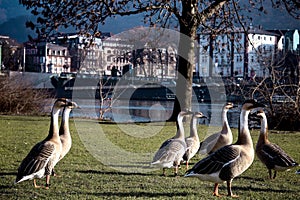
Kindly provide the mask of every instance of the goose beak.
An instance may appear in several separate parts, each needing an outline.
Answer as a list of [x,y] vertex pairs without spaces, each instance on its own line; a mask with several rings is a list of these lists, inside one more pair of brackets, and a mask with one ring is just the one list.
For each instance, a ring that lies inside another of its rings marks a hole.
[[73,107],[77,109],[81,109],[81,108],[77,103],[73,102]]

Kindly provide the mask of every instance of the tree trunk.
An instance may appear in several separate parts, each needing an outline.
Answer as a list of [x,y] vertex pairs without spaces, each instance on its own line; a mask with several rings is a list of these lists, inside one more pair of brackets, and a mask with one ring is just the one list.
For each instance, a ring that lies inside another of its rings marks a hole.
[[173,112],[169,120],[170,121],[176,121],[178,115],[180,111],[185,110],[191,110],[192,106],[192,90],[193,70],[195,66],[195,43],[197,24],[192,18],[193,8],[191,4],[187,4],[185,8],[185,13],[183,12],[182,16],[186,16],[185,19],[180,21],[180,38],[178,50],[177,74],[176,89],[176,96],[174,104]]

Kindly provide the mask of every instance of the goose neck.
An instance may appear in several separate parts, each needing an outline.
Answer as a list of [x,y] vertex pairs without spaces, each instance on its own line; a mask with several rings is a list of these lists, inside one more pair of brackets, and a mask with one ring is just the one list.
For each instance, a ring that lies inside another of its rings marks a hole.
[[268,128],[267,119],[265,115],[263,115],[261,121],[261,126],[259,138],[259,141],[263,141],[264,143],[268,141]]
[[222,113],[222,123],[223,121],[222,126],[223,124],[222,129],[222,133],[228,133],[228,130],[230,130],[229,127],[228,119],[227,118],[227,114],[228,110],[226,109],[224,109]]
[[69,134],[69,117],[71,110],[70,108],[64,108],[62,116],[61,126],[60,127],[59,134],[61,135],[65,135]]
[[183,116],[179,116],[177,122],[177,132],[175,138],[179,138],[184,139],[184,133],[183,120]]
[[51,113],[51,119],[49,133],[47,138],[49,139],[52,138],[59,138],[59,133],[58,120],[59,116],[60,108],[54,106]]
[[238,141],[237,142],[238,144],[253,145],[252,143],[252,139],[250,133],[248,125],[248,118],[250,111],[248,110],[242,110],[241,114],[240,115],[240,125],[238,137]]
[[190,129],[190,135],[191,137],[195,137],[198,138],[197,129],[197,117],[195,117],[193,116],[191,120]]

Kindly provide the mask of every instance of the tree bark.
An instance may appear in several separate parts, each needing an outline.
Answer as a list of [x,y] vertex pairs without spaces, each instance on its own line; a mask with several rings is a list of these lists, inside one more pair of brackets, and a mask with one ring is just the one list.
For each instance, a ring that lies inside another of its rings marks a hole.
[[183,11],[182,15],[183,19],[179,20],[180,28],[180,37],[178,50],[178,54],[176,90],[176,96],[174,104],[173,112],[169,120],[170,121],[176,121],[178,115],[180,111],[185,110],[191,110],[192,106],[192,91],[193,69],[195,65],[195,44],[196,32],[198,25],[196,19],[193,15],[194,13],[193,9],[195,9],[194,6],[193,1],[186,1],[186,3],[183,3]]

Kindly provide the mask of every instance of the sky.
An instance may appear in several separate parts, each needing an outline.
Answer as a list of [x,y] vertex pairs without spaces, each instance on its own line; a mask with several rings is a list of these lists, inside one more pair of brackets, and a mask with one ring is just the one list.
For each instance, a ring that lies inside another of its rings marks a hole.
[[[0,34],[8,35],[20,41],[27,40],[27,32],[31,30],[26,30],[24,20],[20,22],[20,20],[10,21],[19,16],[21,19],[29,19],[31,15],[30,11],[26,10],[26,8],[19,4],[19,0],[0,0],[0,30]],[[275,10],[268,10],[270,14],[259,16],[252,13],[254,18],[253,25],[255,26],[262,25],[264,29],[296,29],[294,28],[300,29],[300,25],[299,20],[292,19],[285,11]],[[126,17],[120,17],[109,19],[106,21],[105,25],[100,27],[101,31],[106,32],[111,32],[116,34],[134,27],[143,25],[142,21],[142,17],[132,16]],[[1,26],[5,22],[7,22],[5,26]],[[266,4],[270,3],[268,0],[267,2]],[[20,35],[24,33],[24,36]],[[21,18],[24,16],[26,18]],[[24,23],[20,25],[20,23]]]
[[12,18],[23,15],[29,14],[31,13],[24,8],[26,7],[24,7],[19,4],[19,0],[0,0],[0,24]]

